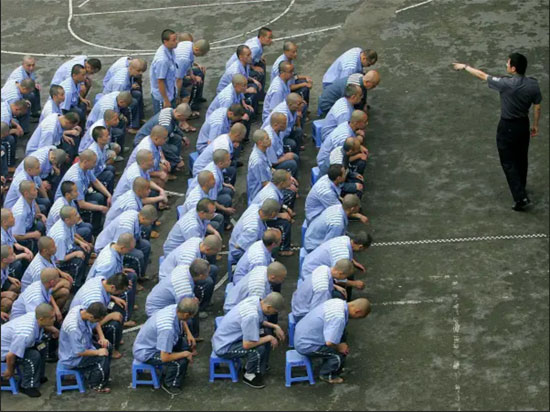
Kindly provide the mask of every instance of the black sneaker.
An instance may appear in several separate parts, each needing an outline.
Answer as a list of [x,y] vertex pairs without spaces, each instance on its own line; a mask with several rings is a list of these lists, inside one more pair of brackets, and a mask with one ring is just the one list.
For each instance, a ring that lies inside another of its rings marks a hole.
[[201,96],[202,97],[196,97],[195,100],[197,103],[203,103],[207,101],[207,99]]
[[183,392],[182,388],[175,386],[167,386],[164,382],[161,384],[161,388],[166,392],[172,396],[178,396],[182,394]]
[[40,379],[40,383],[43,384],[47,383],[48,382],[48,378],[47,377],[43,377]]
[[41,392],[38,389],[34,388],[22,388],[21,386],[20,391],[20,392],[25,394],[30,397],[39,397],[41,396]]
[[265,387],[265,386],[262,375],[256,374],[254,378],[250,380],[243,376],[243,382],[249,386],[253,388],[260,389]]
[[515,203],[515,205],[511,208],[515,211],[525,211],[525,210],[531,203],[530,199],[526,197],[526,198],[523,199]]
[[58,356],[56,355],[57,354],[47,355],[45,361],[48,363],[56,363],[58,360]]

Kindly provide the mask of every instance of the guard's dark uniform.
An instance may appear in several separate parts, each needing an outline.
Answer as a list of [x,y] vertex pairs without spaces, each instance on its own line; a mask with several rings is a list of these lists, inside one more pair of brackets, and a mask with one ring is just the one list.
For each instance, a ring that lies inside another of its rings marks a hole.
[[519,202],[527,198],[525,187],[527,178],[528,160],[528,150],[530,138],[530,131],[528,114],[531,104],[539,104],[542,99],[538,81],[534,78],[518,75],[511,77],[503,77],[487,76],[488,87],[499,91],[501,103],[501,118],[497,130],[497,146],[502,167],[507,179],[514,201]]

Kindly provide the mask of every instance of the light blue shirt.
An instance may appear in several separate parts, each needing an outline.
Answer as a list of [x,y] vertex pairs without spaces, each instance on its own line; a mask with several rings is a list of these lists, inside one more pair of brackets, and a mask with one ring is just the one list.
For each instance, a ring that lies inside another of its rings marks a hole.
[[260,339],[260,325],[265,319],[261,306],[260,297],[256,296],[251,296],[238,304],[225,315],[215,331],[211,340],[214,352],[218,355],[222,355],[226,353],[233,343],[241,341],[250,341],[255,342]]
[[149,181],[151,180],[149,173],[145,171],[140,168],[137,161],[130,166],[126,168],[116,186],[112,198],[112,203],[114,203],[118,198],[129,190],[133,190],[133,183],[137,177],[141,177]]
[[[95,142],[92,136],[94,129],[99,126],[104,127],[108,130],[110,135],[110,128],[107,127],[105,121],[103,117],[101,117],[89,127],[87,129],[79,144],[78,151],[80,153],[88,148]],[[111,140],[111,138],[108,139]]]
[[105,87],[108,83],[112,77],[118,70],[127,68],[132,58],[128,56],[123,56],[115,61],[110,67],[107,71],[103,80],[103,85],[104,89]]
[[327,114],[324,120],[323,126],[321,132],[322,133],[321,138],[324,141],[329,134],[340,124],[345,122],[349,122],[350,118],[354,108],[346,97],[342,97],[336,101]]
[[104,86],[103,93],[106,94],[117,91],[131,91],[133,82],[128,69],[126,68],[121,68],[114,72],[108,82]]
[[165,307],[159,310],[152,315],[141,328],[135,340],[133,347],[133,355],[136,360],[140,362],[145,362],[151,358],[159,351],[168,353],[172,353],[175,345],[183,334],[182,323],[177,316],[177,305],[173,304]]
[[[258,37],[254,37],[245,41],[244,45],[248,46],[251,50],[252,64],[255,65],[259,62],[262,57],[263,53],[263,47]],[[233,64],[234,62],[238,61],[238,57],[236,52],[231,55],[231,56],[226,63],[224,68],[227,68]]]
[[329,179],[328,175],[324,175],[314,184],[306,198],[305,207],[305,213],[308,224],[328,207],[336,204],[340,204],[340,197],[341,189],[337,186]]
[[278,202],[282,207],[284,196],[280,189],[272,182],[270,182],[262,188],[253,199],[250,204],[255,204],[261,206],[264,202],[264,201],[268,199],[272,199]]
[[210,220],[202,220],[195,209],[189,211],[178,220],[174,225],[170,231],[163,246],[164,254],[166,256],[172,251],[189,239],[196,237],[203,239],[206,235],[207,225],[209,224]]
[[160,93],[158,86],[158,80],[161,79],[165,81],[166,95],[170,101],[174,99],[176,91],[176,72],[178,67],[176,61],[174,50],[169,49],[162,45],[156,51],[151,67],[150,79],[151,91],[154,98],[159,101],[163,101],[163,97]]
[[22,315],[16,319],[12,318],[6,323],[1,326],[1,360],[4,362],[8,353],[13,353],[20,359],[24,358],[24,356],[26,349],[35,345],[40,339],[42,334],[42,330],[39,326],[34,312]]
[[160,163],[162,159],[162,147],[154,144],[150,136],[147,136],[135,147],[130,156],[128,160],[126,168],[130,167],[134,162],[135,164],[138,151],[143,149],[148,150],[153,154],[154,163],[152,169],[149,170],[149,172],[154,171],[160,171]]
[[292,112],[287,105],[286,101],[283,101],[273,108],[268,117],[264,121],[261,128],[262,129],[266,130],[267,127],[271,125],[271,116],[275,113],[280,113],[284,114],[287,118],[287,126],[285,130],[280,132],[282,138],[288,137],[294,127],[297,117],[296,112]]
[[308,277],[303,281],[298,283],[297,289],[293,292],[291,305],[292,309],[292,314],[298,319],[302,318],[319,305],[332,298],[332,292],[334,288],[334,280],[331,273],[331,268],[323,265],[318,267],[313,271],[312,275]]
[[5,85],[1,89],[0,94],[2,101],[9,103],[7,104],[14,102],[23,98],[23,95],[18,87],[19,83],[18,81],[14,81],[8,80]]
[[324,265],[332,267],[340,260],[343,259],[353,260],[353,252],[350,239],[348,236],[341,236],[332,239],[322,244],[306,256],[303,262],[300,277],[300,279],[305,280],[318,267]]
[[[52,172],[52,165],[49,158],[49,155],[51,151],[56,149],[56,146],[52,145],[47,146],[43,146],[29,154],[39,160],[40,168],[40,178],[43,179],[47,178]],[[16,169],[15,174],[22,170],[24,170],[24,162],[21,162]]]
[[170,106],[162,109],[157,113],[150,118],[138,131],[134,140],[134,145],[139,144],[145,137],[150,135],[153,128],[157,125],[163,126],[167,130],[169,138],[171,137],[174,132],[178,132],[181,130],[178,125],[180,123],[173,117],[173,110]]
[[21,285],[22,291],[25,291],[28,286],[37,281],[40,281],[40,276],[43,269],[48,268],[56,268],[55,263],[46,259],[39,253],[37,253],[25,271],[21,280]]
[[52,293],[51,289],[47,290],[39,279],[38,280],[29,285],[19,296],[14,302],[11,309],[10,319],[14,319],[27,313],[34,312],[37,306],[43,303],[49,303]]
[[115,218],[124,212],[129,210],[140,211],[143,207],[142,201],[136,194],[132,189],[117,198],[115,202],[113,202],[110,208],[105,217],[104,227],[109,225]]
[[331,132],[324,140],[321,145],[321,147],[317,155],[317,163],[320,169],[326,173],[330,165],[330,154],[335,148],[343,146],[347,137],[355,137],[356,135],[349,125],[348,121],[340,123],[336,128],[334,128]]
[[[23,66],[21,65],[12,71],[8,77],[8,80],[11,80],[20,82],[23,80],[27,79],[31,79],[36,82],[36,75],[34,71],[29,73],[25,70]],[[8,81],[5,82],[8,83]]]
[[[186,193],[185,201],[181,210],[181,215],[185,214],[191,210],[195,210],[198,202],[204,198],[209,198],[209,194],[204,192],[200,185],[197,185]],[[210,198],[212,200],[216,200],[211,198]]]
[[272,81],[266,94],[264,100],[262,117],[262,121],[266,120],[272,110],[279,104],[284,101],[290,93],[290,89],[287,83],[285,82],[278,76]]
[[115,274],[123,272],[123,256],[113,248],[114,242],[103,248],[98,255],[87,276],[87,281],[96,277],[103,277],[108,279]]
[[80,311],[84,309],[82,306],[75,306],[69,310],[64,320],[59,334],[58,367],[69,369],[78,366],[82,359],[78,354],[90,349],[95,350],[92,338],[94,324],[88,321],[83,320]]
[[268,279],[266,266],[258,266],[254,268],[245,276],[230,290],[225,299],[223,309],[225,314],[228,312],[240,302],[251,296],[256,296],[263,300],[271,291],[271,285]]
[[217,137],[206,147],[195,161],[193,167],[193,176],[195,176],[203,170],[209,163],[213,161],[213,154],[216,150],[221,149],[228,151],[232,157],[234,148],[231,139],[228,134],[222,134]]
[[61,180],[56,191],[55,196],[56,201],[61,195],[61,186],[63,182],[67,181],[71,181],[77,184],[78,194],[77,201],[84,200],[86,192],[91,184],[97,180],[92,170],[85,171],[80,167],[80,163],[75,163],[70,167]]
[[347,77],[354,73],[362,73],[361,55],[362,49],[357,47],[349,50],[344,53],[335,60],[324,75],[322,81],[323,85],[332,83],[339,78]]
[[96,154],[97,158],[95,167],[93,170],[94,175],[99,175],[104,171],[106,167],[107,157],[107,152],[108,148],[106,144],[102,149],[97,142],[93,142],[88,149],[92,150]]
[[43,106],[41,114],[39,119],[39,123],[43,121],[47,116],[54,113],[60,115],[62,114],[62,111],[59,105],[54,102],[50,97]]
[[278,163],[279,158],[282,156],[284,151],[283,138],[280,134],[285,132],[276,133],[272,127],[269,125],[262,129],[267,132],[271,140],[271,146],[268,148],[266,153],[269,161],[272,165]]
[[[215,181],[215,186],[210,190],[208,194],[208,198],[216,202],[218,194],[223,188],[224,179],[223,175],[223,171],[212,161],[203,169],[209,171],[214,175]],[[198,181],[198,176],[195,176],[189,185],[188,190],[189,191],[195,190],[195,187],[199,186]]]
[[1,245],[7,245],[12,246],[16,243],[17,243],[15,238],[13,235],[13,227],[10,227],[7,231],[3,228],[1,228]]
[[305,235],[303,247],[309,252],[311,252],[324,242],[336,237],[343,236],[346,231],[348,223],[348,218],[341,204],[335,204],[327,208],[318,216],[309,223]]
[[348,320],[348,307],[346,301],[339,299],[331,299],[317,306],[302,319],[298,323],[295,330],[294,341],[295,349],[300,353],[304,355],[309,354],[318,350],[329,342],[335,344],[339,344]]
[[120,235],[125,233],[129,233],[133,235],[136,241],[140,239],[141,235],[139,220],[139,212],[132,210],[128,210],[116,217],[106,226],[103,229],[96,239],[95,250],[99,251],[112,242],[117,242]]
[[29,204],[22,195],[16,202],[12,208],[12,212],[14,217],[15,223],[12,229],[13,235],[23,235],[27,233],[31,228],[33,226],[36,213],[38,206],[34,200]]
[[61,196],[56,200],[50,209],[47,217],[46,226],[46,231],[49,231],[54,224],[59,220],[59,215],[60,211],[63,206],[71,206],[77,208],[76,202],[74,200],[69,203],[65,197]]
[[[274,79],[279,76],[279,66],[282,61],[286,61],[291,63],[294,64],[293,61],[289,60],[287,56],[283,53],[276,59],[272,67],[271,72],[271,76],[270,80],[272,83]],[[294,84],[295,84],[295,78],[293,77],[287,81],[287,83],[289,87]]]
[[69,76],[59,84],[64,89],[65,93],[65,100],[60,103],[60,108],[64,110],[70,110],[72,107],[77,106],[80,100],[80,83],[75,83],[71,76]]
[[194,237],[189,239],[165,256],[165,258],[159,268],[159,281],[167,277],[174,269],[177,265],[186,265],[190,266],[195,259],[200,258],[205,258],[205,255],[202,254],[200,250],[200,244],[203,239],[199,237]]
[[218,84],[216,91],[216,93],[220,93],[223,90],[230,84],[232,84],[232,79],[235,74],[240,74],[248,78],[250,69],[249,65],[244,65],[238,60],[233,63],[227,67]]
[[194,61],[193,44],[191,41],[180,41],[174,51],[175,55],[175,59],[178,67],[176,73],[176,78],[180,79],[183,78],[189,74],[192,67]]
[[151,316],[159,310],[171,305],[177,304],[183,298],[194,298],[194,282],[189,271],[189,265],[177,265],[169,275],[156,284],[148,295],[146,300],[145,309],[147,316]]
[[81,64],[84,68],[87,60],[87,56],[83,55],[79,55],[74,57],[68,61],[62,64],[56,71],[49,86],[54,85],[59,85],[66,79],[71,77],[72,68],[77,64]]
[[234,88],[232,83],[230,82],[222,91],[218,93],[208,108],[205,117],[205,122],[211,114],[217,109],[222,108],[220,107],[229,108],[233,104],[240,104],[245,96],[241,93],[237,94]]
[[106,110],[112,110],[116,112],[116,113],[120,113],[120,109],[117,100],[117,98],[121,91],[115,91],[108,94],[103,95],[97,103],[95,104],[86,121],[86,127],[89,128],[97,121],[104,118],[104,114]]
[[255,145],[250,155],[248,164],[247,179],[247,187],[248,203],[250,204],[252,200],[262,188],[264,182],[271,182],[272,176],[271,165],[267,157],[267,154],[263,152]]
[[268,266],[274,260],[269,250],[264,246],[263,240],[260,240],[253,243],[245,252],[238,262],[235,270],[233,273],[233,278],[232,282],[236,285],[243,278],[256,267],[261,266]]
[[66,255],[74,248],[74,244],[75,226],[70,227],[60,218],[51,228],[47,233],[47,236],[51,237],[54,241],[57,247],[57,250],[55,255],[56,263],[64,260]]
[[238,246],[241,250],[245,251],[255,242],[261,239],[267,227],[264,221],[260,218],[258,205],[250,205],[245,211],[238,221],[233,230],[231,236],[229,243],[229,251],[235,250]]
[[40,148],[46,146],[56,146],[60,144],[63,132],[64,131],[59,121],[59,114],[53,113],[44,119],[35,130],[27,143],[25,154],[26,156],[31,154]]
[[[26,170],[22,169],[14,174],[13,179],[7,194],[4,201],[4,208],[11,208],[22,195],[20,191],[19,192],[20,184],[24,181],[32,181],[38,189],[41,185],[42,181],[39,176],[32,177],[28,174]],[[21,164],[25,163],[23,161]]]
[[77,292],[71,302],[70,308],[77,306],[81,306],[86,309],[93,303],[100,302],[106,306],[110,303],[111,296],[105,289],[103,282],[106,278],[102,276],[98,276],[90,279],[85,282]]
[[204,122],[199,132],[196,145],[196,150],[200,153],[212,142],[219,136],[223,134],[226,134],[230,131],[231,123],[227,115],[228,108],[229,106],[225,107],[221,107],[212,112],[210,116]]
[[10,104],[4,101],[1,101],[1,121],[4,122],[10,126],[13,118],[12,112]]

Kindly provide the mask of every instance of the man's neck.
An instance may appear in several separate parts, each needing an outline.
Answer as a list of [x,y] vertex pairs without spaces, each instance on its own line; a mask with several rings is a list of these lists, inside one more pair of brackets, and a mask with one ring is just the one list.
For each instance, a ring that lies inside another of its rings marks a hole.
[[51,255],[46,254],[42,252],[39,252],[40,256],[41,256],[46,260],[49,262],[51,262]]

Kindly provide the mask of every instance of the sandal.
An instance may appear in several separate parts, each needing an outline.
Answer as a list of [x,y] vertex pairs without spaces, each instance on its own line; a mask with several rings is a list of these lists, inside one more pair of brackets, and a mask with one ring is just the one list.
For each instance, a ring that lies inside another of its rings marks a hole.
[[187,128],[183,128],[181,129],[185,132],[195,132],[198,130],[195,127],[189,126]]
[[94,388],[94,391],[98,393],[110,393],[111,391],[111,389],[107,387],[103,388]]
[[137,325],[137,323],[135,321],[131,320],[124,322],[123,326],[126,327],[133,327]]
[[163,211],[165,210],[169,210],[171,207],[172,206],[166,204],[164,205],[159,205],[159,210]]
[[195,119],[200,117],[200,112],[198,111],[193,111],[192,113],[187,120],[190,120]]
[[294,251],[290,250],[285,250],[287,251],[279,251],[279,255],[282,256],[289,257],[287,256],[292,256],[294,255]]
[[344,379],[340,377],[329,378],[322,376],[320,376],[320,380],[332,384],[339,384],[344,383]]
[[224,230],[229,231],[230,231],[234,228],[233,224],[227,224],[229,225],[225,226]]

